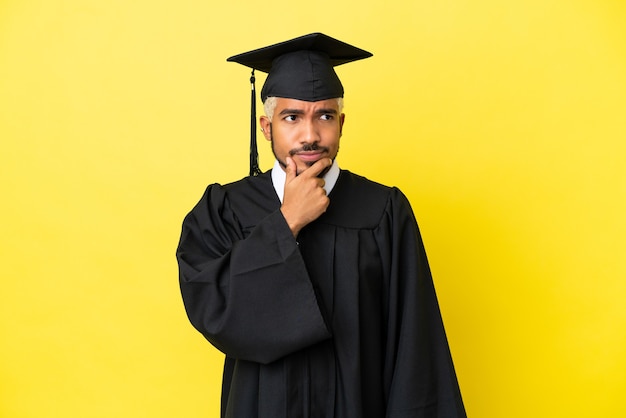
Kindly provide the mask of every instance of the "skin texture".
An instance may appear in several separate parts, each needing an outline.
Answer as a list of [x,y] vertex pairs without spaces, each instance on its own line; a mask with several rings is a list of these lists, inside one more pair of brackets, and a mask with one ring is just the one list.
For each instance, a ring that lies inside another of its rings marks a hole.
[[324,180],[320,177],[331,165],[338,152],[345,115],[339,113],[336,99],[311,102],[292,99],[279,98],[271,121],[266,115],[260,118],[261,127],[266,139],[272,143],[272,149],[276,158],[286,172],[286,177],[283,204],[281,210],[295,238],[301,229],[324,213],[330,202],[323,188]]

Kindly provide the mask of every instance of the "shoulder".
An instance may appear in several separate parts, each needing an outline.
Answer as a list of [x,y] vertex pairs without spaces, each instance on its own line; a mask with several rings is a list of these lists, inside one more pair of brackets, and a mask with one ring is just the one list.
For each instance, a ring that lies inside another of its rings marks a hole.
[[271,199],[276,193],[271,193],[273,189],[269,172],[265,172],[257,176],[249,176],[233,182],[224,184],[214,183],[208,185],[204,193],[203,200],[208,200],[216,204],[235,203],[244,201],[244,204],[251,200],[256,200]]
[[327,214],[324,218],[330,223],[336,223],[355,228],[375,228],[389,216],[393,216],[393,212],[400,207],[406,210],[411,211],[408,201],[404,195],[398,188],[387,186],[346,170],[342,170],[336,185],[330,195],[331,201]]
[[269,171],[256,176],[249,176],[237,181],[223,185],[214,184],[208,187],[216,190],[212,193],[219,199],[219,203],[234,214],[244,228],[255,225],[263,218],[280,207],[280,202],[272,184],[270,172]]
[[271,171],[267,171],[256,176],[247,176],[239,180],[219,186],[224,189],[224,191],[230,195],[242,194],[246,194],[252,191],[266,190],[267,186],[271,186]]
[[271,178],[268,172],[255,176],[248,176],[237,181],[225,184],[213,183],[207,186],[201,199],[192,210],[192,214],[207,213],[214,218],[217,216],[222,217],[231,212],[238,217],[241,216],[245,218],[250,210],[258,212],[260,207],[268,210],[275,207],[278,201],[271,182]]

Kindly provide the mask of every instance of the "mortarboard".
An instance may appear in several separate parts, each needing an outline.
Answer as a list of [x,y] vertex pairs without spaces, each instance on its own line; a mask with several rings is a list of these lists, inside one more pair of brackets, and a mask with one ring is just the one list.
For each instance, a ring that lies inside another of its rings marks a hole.
[[289,98],[306,101],[316,101],[339,97],[343,97],[344,92],[343,87],[333,67],[339,65],[366,58],[371,57],[371,53],[320,33],[313,33],[283,42],[233,56],[226,60],[230,62],[235,62],[252,68],[252,75],[250,79],[252,86],[250,176],[259,173],[256,140],[255,78],[253,71],[257,70],[269,73],[261,91],[261,98],[263,102],[269,97]]

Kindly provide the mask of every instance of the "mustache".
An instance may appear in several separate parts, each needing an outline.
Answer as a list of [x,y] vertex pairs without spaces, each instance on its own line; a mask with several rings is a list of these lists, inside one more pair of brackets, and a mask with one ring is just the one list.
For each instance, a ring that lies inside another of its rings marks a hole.
[[313,144],[304,144],[302,147],[293,149],[289,151],[290,156],[293,156],[297,154],[297,153],[311,151],[320,151],[327,152],[329,151],[327,147],[324,147],[320,146],[316,143],[311,143]]

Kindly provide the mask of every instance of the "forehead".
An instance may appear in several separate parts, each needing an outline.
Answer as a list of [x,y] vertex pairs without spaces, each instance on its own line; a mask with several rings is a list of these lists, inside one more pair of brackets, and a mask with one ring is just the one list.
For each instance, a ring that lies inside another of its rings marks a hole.
[[318,101],[311,102],[294,99],[284,98],[277,98],[276,103],[275,113],[281,111],[285,109],[289,109],[300,110],[305,112],[309,111],[314,112],[320,109],[331,109],[338,110],[338,102],[335,98]]

